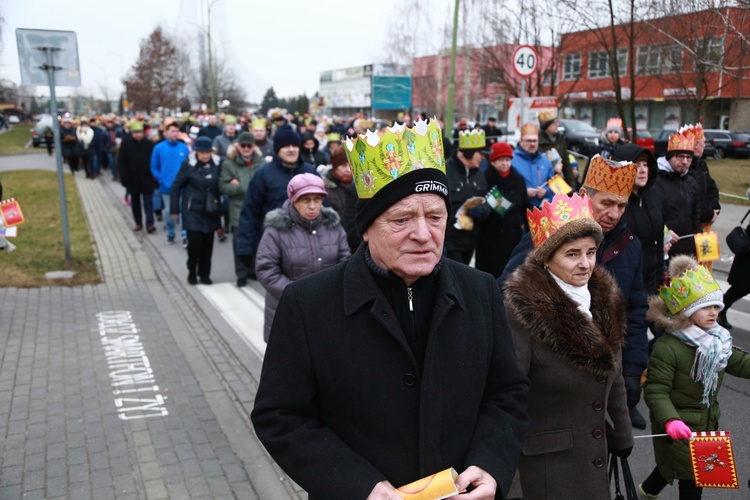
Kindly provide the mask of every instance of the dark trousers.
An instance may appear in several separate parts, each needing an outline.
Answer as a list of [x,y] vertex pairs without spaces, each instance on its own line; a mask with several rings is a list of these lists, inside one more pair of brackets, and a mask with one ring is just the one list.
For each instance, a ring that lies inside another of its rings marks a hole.
[[735,286],[731,286],[723,296],[723,301],[726,308],[722,311],[725,315],[727,310],[731,307],[733,303],[750,293],[750,289]]
[[[663,478],[659,472],[658,467],[656,467],[649,476],[642,484],[643,490],[650,495],[657,495],[669,484],[668,481]],[[694,480],[679,480],[679,500],[700,500],[702,495],[702,488],[696,487]]]
[[134,219],[136,225],[142,225],[144,211],[145,213],[146,227],[154,227],[153,198],[153,194],[130,193],[131,203],[131,208]]
[[243,279],[247,279],[255,275],[246,264],[246,259],[239,258],[237,254],[237,227],[233,225],[232,229],[232,240],[233,248],[234,264],[236,276],[238,280]]
[[214,232],[206,233],[188,230],[187,235],[188,245],[187,249],[188,255],[187,266],[190,274],[195,275],[197,270],[198,278],[205,279],[210,278],[212,252],[214,239]]

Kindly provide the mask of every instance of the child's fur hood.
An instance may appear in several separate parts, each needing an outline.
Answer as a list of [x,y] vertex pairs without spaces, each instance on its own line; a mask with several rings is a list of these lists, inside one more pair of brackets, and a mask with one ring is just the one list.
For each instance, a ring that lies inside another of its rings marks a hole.
[[693,321],[682,314],[672,315],[659,295],[655,295],[648,298],[649,309],[646,315],[646,320],[652,322],[658,327],[666,331],[671,332],[683,330],[694,325]]

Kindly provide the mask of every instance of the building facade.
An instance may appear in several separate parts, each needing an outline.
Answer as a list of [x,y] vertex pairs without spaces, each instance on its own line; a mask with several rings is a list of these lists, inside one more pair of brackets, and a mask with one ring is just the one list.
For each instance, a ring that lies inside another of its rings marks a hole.
[[563,35],[559,54],[558,93],[564,115],[586,121],[597,127],[603,127],[609,118],[617,115],[613,72],[617,72],[627,117],[631,117],[630,106],[634,105],[636,128],[641,129],[677,128],[684,123],[693,123],[700,118],[706,128],[750,129],[750,72],[746,60],[750,47],[746,37],[750,30],[750,9],[727,8],[720,11],[705,11],[665,17],[616,26],[614,32],[608,27],[597,30],[580,31]]

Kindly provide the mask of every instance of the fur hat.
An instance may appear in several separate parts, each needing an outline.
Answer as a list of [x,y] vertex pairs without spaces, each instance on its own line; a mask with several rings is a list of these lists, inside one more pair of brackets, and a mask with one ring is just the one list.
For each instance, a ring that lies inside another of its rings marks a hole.
[[299,134],[289,125],[282,125],[277,131],[273,139],[273,145],[274,151],[277,155],[280,149],[286,146],[292,145],[300,147],[301,142]]
[[301,197],[307,194],[320,194],[327,197],[327,192],[322,178],[314,174],[308,173],[294,175],[287,185],[287,195],[292,205]]

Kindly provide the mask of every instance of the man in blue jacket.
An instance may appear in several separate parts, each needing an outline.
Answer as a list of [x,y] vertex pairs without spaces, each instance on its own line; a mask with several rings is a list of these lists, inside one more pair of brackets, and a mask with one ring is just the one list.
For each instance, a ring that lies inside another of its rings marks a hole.
[[[648,349],[647,326],[645,316],[648,308],[642,269],[642,247],[640,242],[620,219],[628,204],[629,196],[635,181],[637,170],[633,162],[622,165],[602,158],[598,154],[590,161],[584,183],[579,194],[590,196],[593,219],[600,224],[604,233],[604,239],[597,252],[597,264],[602,265],[613,275],[626,302],[626,318],[627,322],[626,343],[623,349],[623,374],[627,391],[628,405],[633,426],[645,430],[646,421],[636,409],[641,393],[640,378],[648,363]],[[533,248],[530,236],[527,232],[515,249],[498,282],[502,290],[506,280],[524,261]]]
[[553,167],[548,158],[539,152],[539,140],[538,127],[530,122],[521,127],[521,140],[516,149],[511,164],[526,182],[528,198],[532,206],[540,207],[544,200],[550,201],[554,195],[547,182],[555,175]]
[[154,147],[151,157],[151,171],[158,184],[158,187],[164,201],[163,215],[166,222],[167,240],[169,244],[174,243],[175,235],[175,224],[169,214],[170,200],[170,193],[173,181],[179,171],[184,160],[188,158],[189,148],[185,143],[177,139],[179,132],[179,124],[175,121],[168,124],[164,132],[165,139]]
[[240,215],[236,238],[237,242],[237,257],[243,259],[250,270],[248,278],[255,279],[255,269],[254,260],[258,244],[262,235],[263,222],[267,213],[282,206],[287,197],[286,187],[289,181],[295,175],[305,173],[317,174],[314,166],[302,161],[300,157],[300,137],[290,125],[283,125],[278,130],[273,139],[273,146],[275,155],[271,161],[261,166],[253,176],[246,191]]

